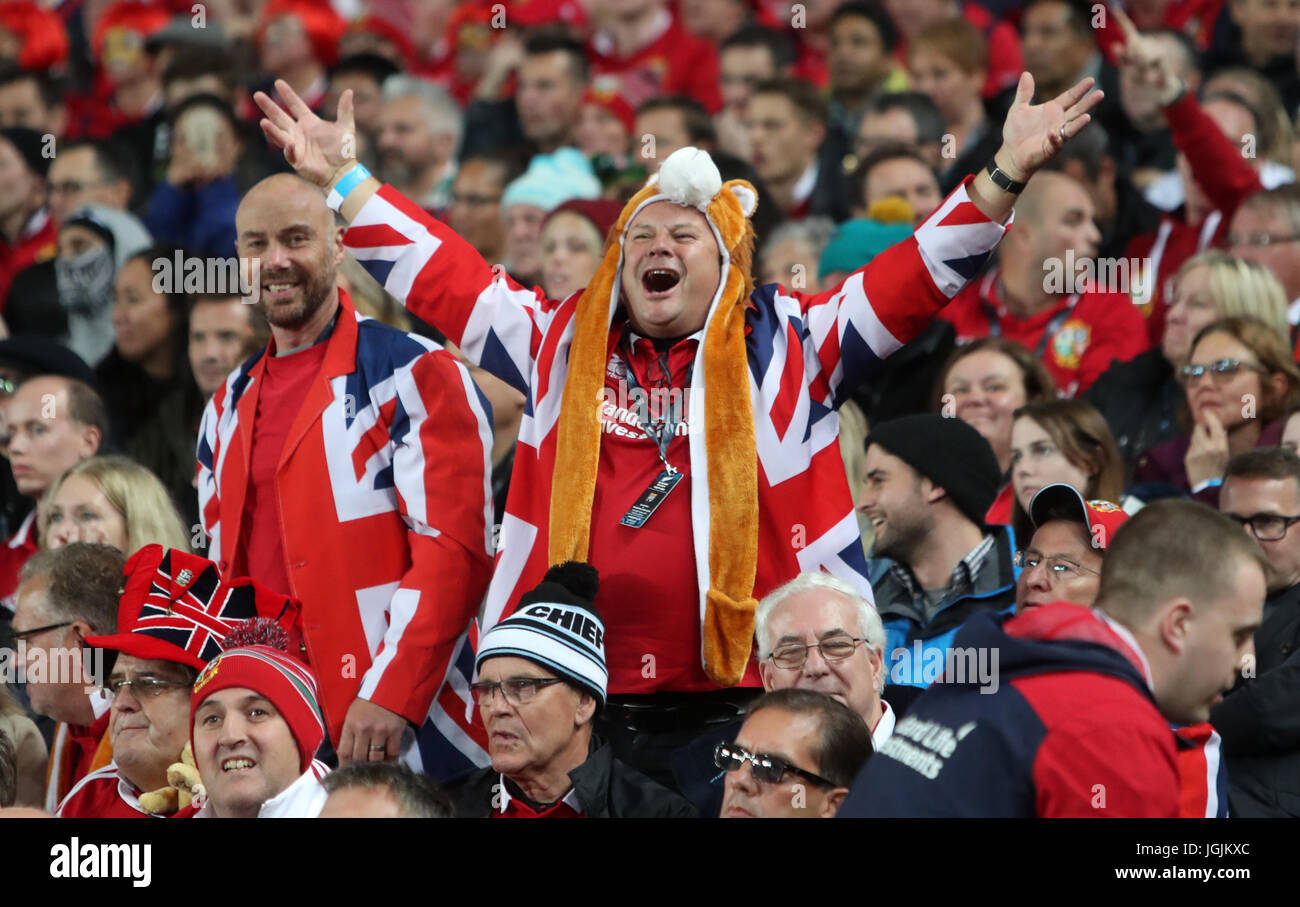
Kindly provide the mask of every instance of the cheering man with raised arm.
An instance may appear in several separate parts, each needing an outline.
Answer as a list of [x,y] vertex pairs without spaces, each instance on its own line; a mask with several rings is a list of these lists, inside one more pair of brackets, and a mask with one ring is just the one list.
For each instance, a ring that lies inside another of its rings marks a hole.
[[732,720],[761,687],[752,648],[755,599],[801,571],[824,569],[869,595],[865,560],[837,442],[836,408],[885,356],[916,335],[983,264],[1003,234],[1017,191],[1086,122],[1099,97],[1088,78],[1050,102],[1032,106],[1033,79],[1024,74],[990,170],[966,181],[908,238],[848,277],[832,292],[806,296],[775,285],[754,288],[750,269],[754,234],[749,219],[760,199],[747,181],[723,182],[707,153],[680,148],[628,203],[611,234],[602,263],[586,289],[562,301],[548,300],[493,270],[470,245],[352,160],[352,99],[344,94],[335,124],[318,119],[282,82],[276,85],[289,110],[258,94],[263,128],[302,177],[330,191],[330,204],[350,222],[344,244],[398,300],[453,339],[469,358],[528,396],[484,624],[494,625],[554,562],[585,559],[601,571],[598,607],[609,623],[609,702],[602,729],[620,757],[665,781],[668,751],[715,722]]

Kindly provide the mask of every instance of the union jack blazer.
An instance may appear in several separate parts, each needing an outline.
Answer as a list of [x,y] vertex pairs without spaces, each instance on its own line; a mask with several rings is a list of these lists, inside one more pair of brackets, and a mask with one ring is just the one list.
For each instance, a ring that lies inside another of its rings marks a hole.
[[[275,479],[282,545],[292,594],[301,600],[306,654],[319,679],[320,700],[331,739],[337,743],[348,707],[359,696],[405,717],[417,727],[424,725],[459,638],[480,607],[490,574],[492,554],[490,472],[492,431],[488,405],[457,358],[434,343],[358,315],[345,291],[340,290],[340,310],[320,370],[288,434]],[[225,575],[230,569],[241,533],[254,416],[266,355],[274,355],[274,339],[267,350],[247,360],[212,397],[202,419],[197,450],[199,503],[211,558]]]
[[[837,408],[883,359],[917,334],[982,267],[1006,229],[980,212],[967,193],[968,177],[909,238],[884,252],[831,291],[811,296],[768,284],[753,291],[747,313],[747,353],[757,437],[759,513],[759,553],[754,595],[759,598],[801,571],[826,570],[871,596],[857,521],[839,450]],[[513,476],[482,624],[486,630],[510,612],[522,593],[539,583],[547,567],[549,512],[557,426],[578,297],[548,301],[539,289],[527,290],[489,266],[472,246],[390,186],[383,186],[359,212],[345,236],[346,247],[393,296],[453,340],[470,359],[524,393],[527,401],[520,429]],[[708,503],[705,482],[692,482],[691,509],[702,621],[708,586]],[[690,434],[692,473],[700,474],[704,461],[704,432]],[[603,575],[630,565],[595,564]],[[801,544],[792,544],[792,527],[798,526]],[[703,394],[698,379],[689,392]],[[690,411],[702,411],[692,395]]]

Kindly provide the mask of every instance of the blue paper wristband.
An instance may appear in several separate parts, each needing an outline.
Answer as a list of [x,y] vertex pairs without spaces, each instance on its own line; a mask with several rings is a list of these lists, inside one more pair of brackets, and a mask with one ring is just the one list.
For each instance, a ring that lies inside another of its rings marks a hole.
[[363,182],[373,176],[364,165],[358,163],[347,172],[336,184],[329,194],[327,201],[329,207],[336,211],[340,208],[347,196]]

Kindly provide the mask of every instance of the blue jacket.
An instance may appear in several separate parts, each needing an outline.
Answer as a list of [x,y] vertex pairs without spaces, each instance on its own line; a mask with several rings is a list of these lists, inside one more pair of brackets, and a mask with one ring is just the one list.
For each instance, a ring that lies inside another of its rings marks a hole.
[[955,639],[954,669],[918,699],[889,740],[861,771],[837,815],[841,817],[978,817],[1123,816],[1176,817],[1179,810],[1180,783],[1176,737],[1159,711],[1138,665],[1140,657],[1089,609],[1060,601],[1013,617],[984,612],[974,615]]
[[974,614],[981,611],[1008,613],[1014,610],[1016,581],[1020,571],[1014,564],[1015,539],[1011,527],[1004,525],[987,527],[995,534],[995,542],[985,555],[971,592],[945,605],[927,623],[913,602],[908,590],[890,571],[893,561],[888,559],[873,559],[869,564],[869,577],[872,583],[877,610],[881,617],[886,634],[885,656],[888,672],[887,683],[927,687],[939,676],[947,653],[958,630]]
[[179,188],[165,181],[159,182],[150,197],[145,223],[152,236],[185,249],[192,254],[222,258],[235,256],[235,216],[241,195],[233,177],[224,177],[197,189]]

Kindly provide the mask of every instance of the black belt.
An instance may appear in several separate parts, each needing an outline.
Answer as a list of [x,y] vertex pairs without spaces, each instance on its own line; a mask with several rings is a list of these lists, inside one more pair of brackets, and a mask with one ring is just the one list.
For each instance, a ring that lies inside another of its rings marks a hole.
[[663,732],[689,726],[725,723],[741,716],[749,703],[764,691],[758,687],[690,693],[619,694],[610,696],[605,707],[604,721],[635,731]]

